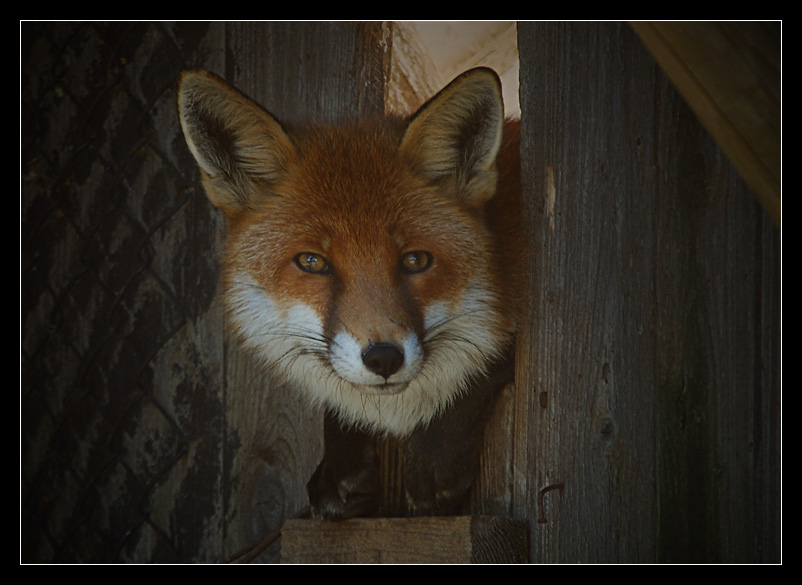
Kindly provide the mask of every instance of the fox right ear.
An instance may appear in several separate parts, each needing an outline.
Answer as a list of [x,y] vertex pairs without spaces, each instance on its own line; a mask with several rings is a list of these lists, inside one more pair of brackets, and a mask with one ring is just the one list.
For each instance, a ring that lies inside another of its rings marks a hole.
[[459,76],[421,107],[412,117],[402,140],[400,148],[424,176],[436,181],[450,181],[455,189],[466,202],[478,205],[483,203],[496,192],[496,175],[495,160],[501,143],[504,118],[504,109],[500,82],[496,73],[490,69],[480,67],[468,71]]
[[207,195],[213,204],[227,213],[233,213],[254,206],[257,200],[278,179],[287,159],[295,151],[292,142],[276,119],[260,106],[216,76],[206,71],[186,71],[180,78],[178,90],[178,106],[181,125],[188,146],[201,170]]

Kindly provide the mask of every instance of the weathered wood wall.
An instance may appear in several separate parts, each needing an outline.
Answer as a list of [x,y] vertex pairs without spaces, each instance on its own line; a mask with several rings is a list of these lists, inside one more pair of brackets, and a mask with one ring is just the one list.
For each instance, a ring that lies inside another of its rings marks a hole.
[[[177,23],[24,23],[22,29],[21,370],[21,556],[24,561],[96,562],[117,561],[215,561],[226,557],[295,513],[305,499],[304,484],[320,453],[319,419],[302,408],[286,388],[273,388],[226,337],[216,291],[217,257],[223,232],[222,220],[201,192],[198,173],[181,136],[174,100],[178,72],[194,66],[221,74],[286,118],[349,116],[383,109],[382,63],[381,26],[339,23],[277,24]],[[275,548],[262,558],[275,559]]]
[[[278,527],[306,504],[304,485],[321,452],[320,419],[297,401],[291,389],[273,385],[226,335],[216,291],[216,260],[224,230],[220,216],[207,202],[178,126],[174,98],[176,75],[188,66],[218,72],[283,118],[338,117],[382,110],[391,36],[381,23],[25,23],[22,27],[21,377],[21,558],[32,562],[219,562]],[[519,27],[524,168],[532,251],[531,314],[521,341],[517,384],[505,393],[492,424],[472,512],[527,520],[534,562],[777,561],[780,553],[779,234],[628,26],[614,23],[522,23]],[[278,561],[277,544],[258,559]]]
[[208,27],[196,25],[22,23],[21,320],[21,559],[36,562],[173,561],[208,560],[220,546],[222,514],[224,380],[222,328],[215,300],[215,258],[221,227],[218,217],[198,195],[194,177],[176,119],[175,74],[186,65],[185,54],[200,49]]
[[779,306],[780,276],[778,231],[626,24],[520,23],[519,34],[524,179],[532,229],[533,267],[530,327],[521,340],[516,411],[514,514],[531,520],[533,562],[595,562],[690,561],[758,562],[779,560]]

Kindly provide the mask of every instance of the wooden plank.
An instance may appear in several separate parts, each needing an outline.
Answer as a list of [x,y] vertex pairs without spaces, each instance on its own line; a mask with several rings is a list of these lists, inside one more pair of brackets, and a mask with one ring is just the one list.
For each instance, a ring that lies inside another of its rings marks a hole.
[[520,337],[518,381],[520,388],[516,469],[528,475],[515,482],[517,509],[524,504],[532,525],[532,562],[636,562],[655,558],[651,533],[656,520],[653,481],[655,473],[651,350],[655,344],[651,318],[651,276],[655,271],[651,205],[654,183],[653,62],[627,26],[587,23],[520,23],[523,166],[532,230],[532,303],[528,331]]
[[658,246],[655,253],[663,270],[655,272],[655,329],[658,333],[654,359],[655,375],[658,524],[657,559],[662,562],[764,562],[778,559],[779,516],[770,509],[779,503],[778,414],[775,405],[779,398],[779,239],[771,220],[749,200],[749,189],[664,76],[658,86],[658,165],[661,170],[654,210]]
[[775,223],[780,224],[781,218],[781,65],[780,22],[633,22],[632,26],[717,143],[727,155]]
[[528,330],[520,336],[513,493],[515,516],[530,518],[532,562],[753,562],[778,560],[778,476],[779,323],[778,310],[779,249],[777,231],[732,167],[628,26],[615,23],[520,23],[523,172],[532,235],[532,296]]
[[503,518],[479,516],[471,517],[382,518],[349,520],[342,522],[325,522],[310,520],[295,520],[287,522],[282,530],[281,563],[289,563],[523,563],[527,562],[527,532],[526,523]]

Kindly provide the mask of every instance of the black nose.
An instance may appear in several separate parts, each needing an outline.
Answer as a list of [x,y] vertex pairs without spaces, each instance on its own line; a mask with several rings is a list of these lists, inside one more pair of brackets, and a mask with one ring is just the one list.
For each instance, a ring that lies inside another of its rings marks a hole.
[[363,362],[368,369],[386,379],[399,370],[403,364],[404,360],[404,356],[402,351],[392,343],[376,343],[370,342],[367,349],[363,352],[362,357]]

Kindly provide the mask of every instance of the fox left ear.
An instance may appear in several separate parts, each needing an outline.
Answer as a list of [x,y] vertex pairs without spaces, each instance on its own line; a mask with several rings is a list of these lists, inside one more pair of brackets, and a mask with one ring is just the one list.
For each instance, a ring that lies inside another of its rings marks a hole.
[[504,112],[500,80],[495,72],[487,68],[476,68],[463,73],[421,107],[411,118],[401,143],[400,151],[409,157],[418,171],[437,182],[448,181],[469,203],[480,205],[492,196],[496,189],[495,160],[501,143],[504,118]]
[[218,77],[206,71],[186,71],[180,78],[178,90],[178,106],[181,125],[187,143],[202,172],[203,182],[211,202],[229,215],[259,204],[258,203],[281,176],[287,160],[294,154],[294,146],[280,124],[272,115]]

